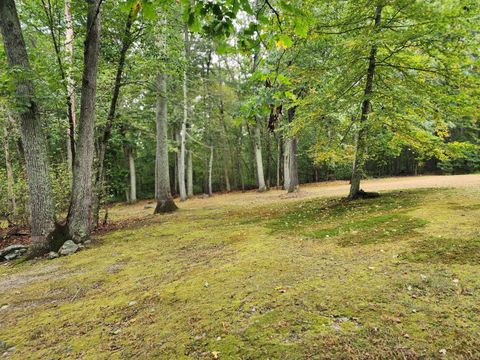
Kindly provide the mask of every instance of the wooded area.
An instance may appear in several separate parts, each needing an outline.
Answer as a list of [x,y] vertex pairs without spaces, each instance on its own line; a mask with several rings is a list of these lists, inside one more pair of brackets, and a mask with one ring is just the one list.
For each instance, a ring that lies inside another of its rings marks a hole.
[[246,195],[255,190],[261,203],[273,190],[300,197],[305,184],[348,179],[347,207],[381,195],[361,186],[366,179],[405,176],[474,174],[480,171],[480,5],[474,0],[324,0],[83,0],[0,0],[0,131],[3,152],[0,158],[0,240],[9,245],[21,240],[25,247],[11,248],[13,258],[25,255],[27,260],[46,256],[53,258],[91,243],[92,234],[123,226],[114,221],[118,203],[139,204],[161,221],[189,203],[228,193]]

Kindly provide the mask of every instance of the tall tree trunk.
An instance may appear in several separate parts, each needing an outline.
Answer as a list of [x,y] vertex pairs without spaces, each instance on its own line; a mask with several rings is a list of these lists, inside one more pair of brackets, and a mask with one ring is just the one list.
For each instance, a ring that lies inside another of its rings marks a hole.
[[156,151],[155,174],[155,196],[157,203],[154,213],[166,213],[175,211],[177,208],[171,195],[168,152],[168,115],[166,94],[167,96],[166,78],[165,74],[159,73],[156,80],[157,84],[156,107]]
[[284,190],[288,190],[290,186],[290,170],[291,142],[292,141],[291,137],[289,137],[285,139],[283,143],[284,147],[283,152],[283,163],[284,175],[283,188]]
[[[287,147],[288,155],[288,171],[289,177],[288,186],[286,186],[286,190],[290,193],[297,191],[299,183],[298,177],[297,160],[296,158],[297,154],[297,136],[293,136],[288,139],[288,149]],[[296,107],[293,107],[288,110],[288,122],[291,124],[294,118],[296,110]]]
[[289,182],[287,190],[289,194],[290,193],[298,191],[299,180],[298,179],[298,174],[296,154],[297,146],[297,137],[292,137],[289,142]]
[[126,150],[128,160],[129,174],[129,202],[134,204],[137,200],[136,189],[136,176],[135,161],[132,147],[129,145],[127,145]]
[[17,212],[16,203],[16,199],[14,189],[14,177],[9,148],[9,137],[8,124],[5,124],[4,131],[4,136],[3,147],[5,159],[6,172],[7,180],[7,194],[9,205],[8,213],[9,217],[7,219],[10,224],[11,220],[10,216],[14,218]]
[[208,166],[208,195],[211,196],[213,195],[212,184],[212,170],[213,166],[214,148],[212,144],[210,147],[210,154]]
[[188,86],[187,67],[187,63],[189,59],[189,43],[188,28],[186,24],[184,27],[184,52],[185,66],[183,76],[183,98],[184,96],[183,113],[184,111],[180,135],[180,148],[178,172],[179,179],[179,183],[180,201],[185,201],[187,197],[185,182],[185,166],[186,144],[186,131],[188,119]]
[[73,25],[70,7],[70,0],[65,0],[65,11],[66,33],[65,41],[66,59],[67,66],[66,71],[67,95],[67,103],[69,107],[69,127],[67,131],[67,156],[69,169],[73,171],[73,162],[75,154],[75,138],[76,116],[76,107],[75,84],[73,78],[73,44],[74,38]]
[[193,153],[191,149],[188,149],[187,154],[187,196],[189,197],[193,197],[194,193],[193,192]]
[[265,183],[263,165],[262,153],[261,144],[261,136],[260,125],[257,120],[257,123],[255,124],[254,133],[254,142],[255,156],[257,173],[258,185],[258,192],[262,192],[266,191],[266,187]]
[[[370,49],[369,64],[367,72],[367,77],[364,92],[364,99],[362,105],[360,121],[360,128],[357,134],[355,158],[353,165],[349,197],[350,199],[354,199],[358,196],[360,189],[360,183],[364,174],[365,160],[367,148],[367,135],[368,130],[366,124],[371,107],[371,97],[373,89],[373,82],[375,73],[376,61],[377,47],[374,43]],[[381,22],[382,6],[378,5],[376,9],[374,28],[378,28]]]
[[106,124],[104,128],[102,137],[99,143],[98,150],[98,157],[96,174],[95,179],[95,189],[93,205],[93,211],[94,223],[98,225],[98,216],[103,195],[104,179],[105,175],[104,164],[106,149],[111,133],[116,116],[116,112],[119,96],[120,94],[121,82],[125,65],[126,55],[132,43],[131,34],[131,29],[134,21],[140,9],[141,5],[140,0],[136,0],[133,5],[128,15],[125,27],[122,43],[119,60],[117,67],[115,81]]
[[276,187],[279,188],[281,183],[281,170],[282,150],[282,137],[279,135],[277,138],[277,154],[276,173]]
[[81,242],[85,240],[89,237],[91,229],[92,190],[92,180],[94,152],[94,131],[96,100],[96,89],[100,39],[100,8],[101,0],[90,0],[89,5],[87,21],[84,55],[84,63],[82,85],[79,128],[78,135],[77,151],[74,162],[73,181],[70,207],[67,219],[67,232],[70,238],[77,242]]
[[220,105],[220,117],[222,133],[222,144],[223,148],[222,157],[226,191],[229,192],[231,191],[231,187],[229,173],[228,169],[229,165],[229,157],[230,151],[227,139],[227,132],[225,118],[224,104],[222,99]]
[[28,74],[31,70],[23,36],[14,0],[0,0],[0,29],[2,34],[9,67],[20,69],[24,72],[24,76],[19,76],[14,79],[15,99],[17,106],[20,123],[21,134],[25,156],[27,179],[29,187],[30,203],[32,219],[31,230],[32,244],[29,250],[29,257],[37,256],[48,251],[52,247],[51,236],[55,228],[55,210],[50,180],[46,138],[43,132],[35,100],[35,94],[33,82]]

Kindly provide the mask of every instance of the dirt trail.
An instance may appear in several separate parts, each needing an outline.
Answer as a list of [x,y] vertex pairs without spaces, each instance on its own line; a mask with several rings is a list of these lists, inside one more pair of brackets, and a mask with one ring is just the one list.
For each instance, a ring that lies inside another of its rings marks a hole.
[[[248,208],[278,202],[327,197],[343,197],[348,195],[349,187],[349,181],[331,181],[301,185],[299,193],[288,194],[283,190],[272,189],[264,193],[259,193],[253,190],[242,193],[237,191],[226,194],[216,194],[212,197],[197,196],[182,203],[175,199],[180,209],[187,210],[215,210],[230,207]],[[437,176],[399,177],[366,180],[362,182],[362,188],[366,191],[378,191],[376,192],[418,188],[443,188],[480,187],[480,174],[472,174],[471,175]],[[118,221],[135,218],[142,219],[153,214],[154,200],[145,200],[132,205],[118,204],[111,208],[109,214],[111,220]]]
[[[250,191],[245,193],[237,192],[229,194],[220,194],[208,199],[196,198],[179,205],[183,208],[196,208],[223,204],[228,205],[251,205],[274,202],[284,199],[315,198],[320,197],[347,196],[349,189],[349,181],[333,181],[301,185],[299,193],[293,194],[287,194],[282,190],[271,190],[265,193],[259,193],[255,191]],[[470,174],[471,175],[435,176],[399,177],[366,180],[362,182],[362,188],[366,191],[375,191],[379,192],[386,191],[417,188],[480,187],[480,174]]]

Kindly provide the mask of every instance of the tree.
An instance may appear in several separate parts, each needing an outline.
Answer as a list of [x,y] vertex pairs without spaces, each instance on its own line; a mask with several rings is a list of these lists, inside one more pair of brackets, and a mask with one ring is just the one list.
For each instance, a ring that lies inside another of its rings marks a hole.
[[166,95],[167,97],[166,75],[162,73],[158,73],[156,87],[157,85],[156,116],[156,149],[155,172],[155,196],[157,203],[155,210],[155,213],[166,213],[175,211],[177,208],[171,195],[169,171],[168,150],[168,120],[167,102]]
[[23,36],[14,0],[1,0],[0,5],[0,26],[4,42],[7,58],[11,71],[15,73],[14,82],[15,96],[15,109],[19,118],[29,189],[32,220],[31,227],[32,244],[29,249],[29,257],[40,255],[50,250],[53,245],[55,225],[55,211],[50,180],[47,147],[45,136],[42,127],[42,122],[39,116],[35,96],[34,86],[29,74],[31,70]]
[[97,75],[100,39],[100,10],[101,0],[90,0],[88,9],[86,34],[84,54],[84,63],[81,102],[78,135],[77,151],[74,163],[73,180],[71,197],[71,201],[66,224],[68,236],[76,242],[81,242],[85,240],[89,237],[92,225],[92,219],[91,217],[93,189],[92,184],[94,152],[94,130],[96,102]]

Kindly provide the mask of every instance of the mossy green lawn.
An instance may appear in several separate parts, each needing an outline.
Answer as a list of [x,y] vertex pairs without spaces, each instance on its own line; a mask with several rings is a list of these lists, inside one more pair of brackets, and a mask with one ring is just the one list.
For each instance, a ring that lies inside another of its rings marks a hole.
[[[97,239],[92,247],[70,257],[0,267],[1,302],[0,319],[0,340],[6,341],[6,347],[15,347],[8,355],[17,359],[33,358],[111,358],[300,359],[308,358],[399,359],[433,358],[480,359],[480,188],[471,188],[443,190],[420,190],[384,193],[380,198],[348,202],[337,199],[302,199],[243,206],[206,200],[204,205],[185,207],[173,215],[150,216],[130,228],[109,233]],[[142,212],[140,206],[112,209],[113,214]]]

